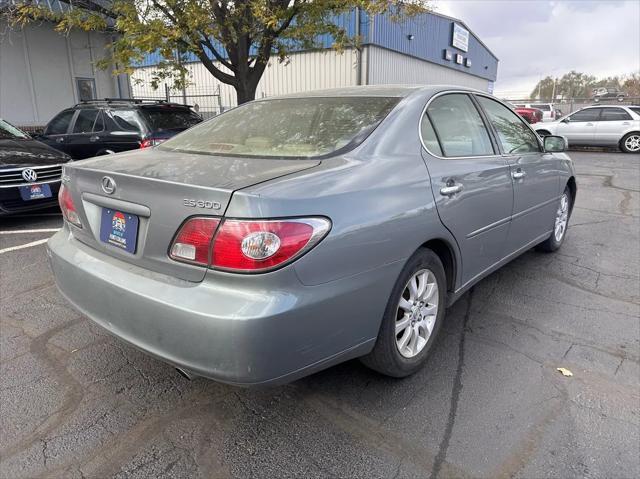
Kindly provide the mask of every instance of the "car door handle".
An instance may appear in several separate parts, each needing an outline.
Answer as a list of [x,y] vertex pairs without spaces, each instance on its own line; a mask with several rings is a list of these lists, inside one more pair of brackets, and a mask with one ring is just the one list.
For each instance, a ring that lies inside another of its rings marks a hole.
[[64,138],[62,137],[60,137],[56,139],[57,144],[58,143],[60,143],[64,142]]
[[625,122],[622,123],[622,125],[626,126],[630,125],[630,123],[625,121]]
[[586,126],[594,126],[594,124],[592,123],[586,123],[585,127]]
[[94,135],[89,138],[89,141],[94,142],[99,140],[101,138],[98,136]]
[[512,173],[512,178],[517,180],[519,179],[523,179],[526,175],[526,173],[525,172],[521,170],[518,170]]
[[451,184],[440,189],[440,194],[444,196],[451,196],[456,194],[462,191],[463,189],[463,185],[461,184]]

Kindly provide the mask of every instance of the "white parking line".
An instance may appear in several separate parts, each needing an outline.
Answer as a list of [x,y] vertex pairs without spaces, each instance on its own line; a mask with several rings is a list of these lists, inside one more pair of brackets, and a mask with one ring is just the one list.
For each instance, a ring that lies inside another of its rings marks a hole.
[[47,239],[41,239],[43,240],[39,240],[25,244],[6,248],[2,249],[0,249],[0,254],[7,253],[13,251],[31,247],[40,245],[45,243],[49,240]]
[[43,229],[38,229],[20,230],[16,230],[0,231],[0,235],[19,234],[41,233],[56,232],[60,230],[60,228],[45,228]]

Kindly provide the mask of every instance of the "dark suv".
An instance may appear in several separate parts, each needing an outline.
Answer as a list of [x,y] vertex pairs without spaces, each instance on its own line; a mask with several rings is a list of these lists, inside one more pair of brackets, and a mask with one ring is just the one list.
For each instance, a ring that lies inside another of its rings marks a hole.
[[615,87],[603,87],[597,88],[593,91],[593,101],[597,103],[603,100],[608,100],[615,99],[620,102],[624,101],[625,97],[627,96],[626,93]]
[[153,146],[202,121],[201,117],[187,106],[159,100],[137,100],[107,99],[86,101],[64,110],[54,117],[48,124],[39,140],[70,155],[73,159],[81,159],[145,147]]

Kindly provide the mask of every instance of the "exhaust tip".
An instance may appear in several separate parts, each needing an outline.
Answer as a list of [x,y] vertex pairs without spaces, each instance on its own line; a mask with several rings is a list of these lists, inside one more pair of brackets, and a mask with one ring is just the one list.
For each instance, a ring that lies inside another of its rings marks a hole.
[[175,368],[178,373],[185,378],[190,381],[194,379],[196,376],[185,370],[181,368]]

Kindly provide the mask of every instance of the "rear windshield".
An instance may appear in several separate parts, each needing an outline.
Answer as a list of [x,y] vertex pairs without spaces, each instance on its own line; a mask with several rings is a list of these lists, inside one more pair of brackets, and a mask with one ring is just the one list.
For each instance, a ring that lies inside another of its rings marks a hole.
[[195,113],[187,108],[165,107],[160,106],[151,108],[147,107],[142,109],[142,113],[150,129],[155,132],[174,130],[184,130],[202,121],[200,117]]
[[230,155],[288,158],[323,156],[348,147],[352,147],[363,141],[401,99],[394,97],[324,97],[280,99],[252,102],[229,111],[167,141],[158,148],[165,150],[178,150],[191,152]]
[[545,111],[551,111],[551,106],[547,104],[532,104],[531,107]]
[[1,119],[0,120],[0,139],[24,139],[29,138],[27,134],[18,129],[14,127],[10,124]]

